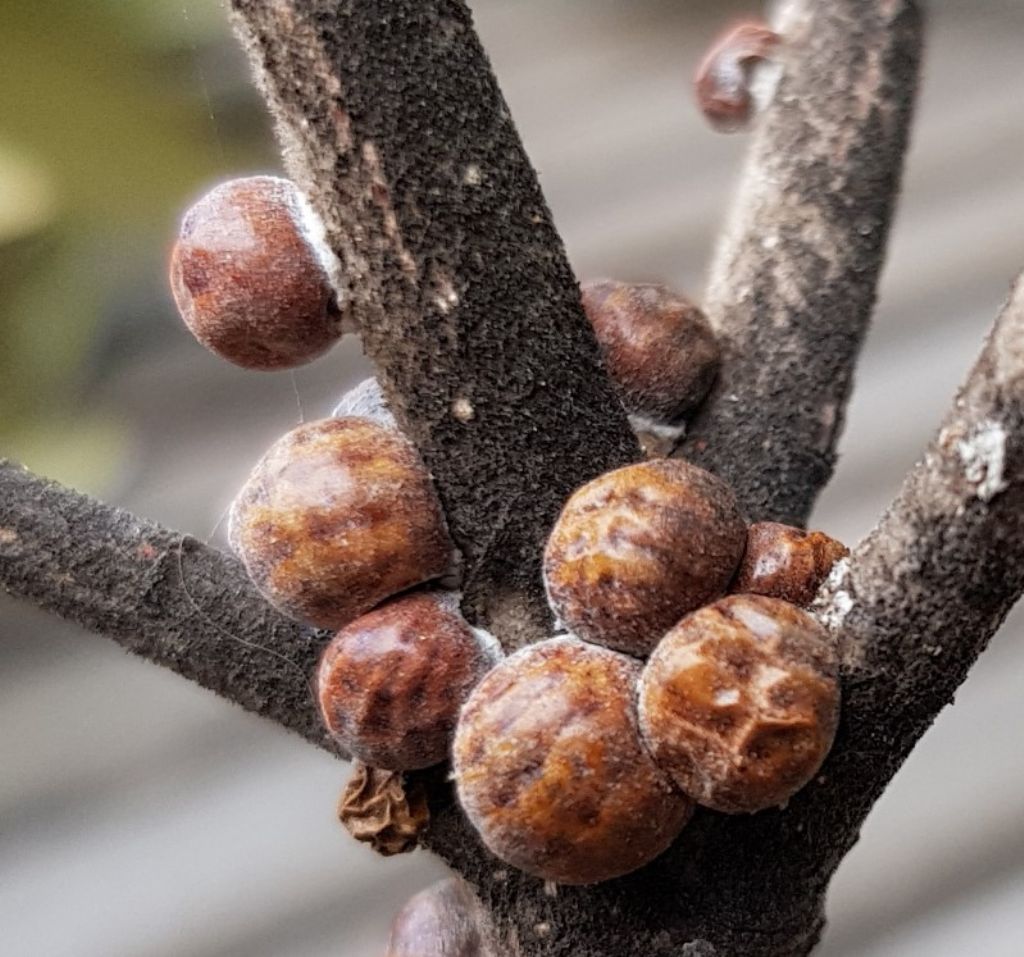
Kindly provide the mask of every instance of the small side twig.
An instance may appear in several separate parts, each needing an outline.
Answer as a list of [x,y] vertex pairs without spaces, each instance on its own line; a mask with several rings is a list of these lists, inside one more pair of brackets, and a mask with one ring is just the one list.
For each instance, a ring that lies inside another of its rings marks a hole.
[[818,493],[831,475],[856,359],[873,307],[907,144],[921,51],[922,17],[914,0],[842,0],[816,4],[794,0],[778,29],[784,39],[772,55],[783,64],[783,77],[757,132],[729,224],[713,262],[704,309],[722,337],[726,359],[712,398],[691,428],[681,454],[731,481],[751,519],[803,524]]

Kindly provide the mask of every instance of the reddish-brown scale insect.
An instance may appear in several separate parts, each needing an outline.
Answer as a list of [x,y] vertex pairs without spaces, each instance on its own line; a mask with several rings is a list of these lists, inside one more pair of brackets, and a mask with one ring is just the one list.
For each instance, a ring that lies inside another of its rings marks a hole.
[[660,642],[644,669],[640,685],[639,714],[644,737],[659,765],[698,803],[726,813],[752,812],[783,804],[815,775],[830,749],[837,726],[839,699],[837,646],[830,635],[815,619],[788,602],[761,596],[733,594],[690,614]]
[[478,682],[500,657],[500,646],[488,634],[472,629],[460,615],[454,594],[438,592],[410,594],[387,601],[340,630],[326,647],[318,669],[317,692],[322,719],[333,737],[351,754],[371,766],[392,770],[411,770],[427,767],[445,760],[461,706]]
[[714,381],[721,359],[721,351],[710,325],[698,307],[685,297],[657,284],[594,280],[581,285],[582,304],[603,352],[606,368],[628,412],[661,423],[672,423],[692,413],[703,401]]
[[783,599],[801,606],[807,606],[836,563],[850,552],[844,545],[820,531],[807,531],[783,524],[771,522],[760,522],[749,526],[745,552],[736,575],[730,587],[731,592],[763,595]]
[[733,132],[745,128],[752,118],[754,102],[751,86],[754,71],[757,66],[770,58],[780,41],[780,36],[761,20],[744,20],[730,27],[715,40],[697,70],[694,81],[697,101],[701,111],[715,129],[724,132]]
[[268,599],[284,613],[318,627],[339,629],[387,598],[442,575],[451,563],[453,548],[431,478],[415,449],[399,432],[362,418],[325,419],[300,426],[279,439],[258,463],[233,504],[230,516],[230,540],[254,582]]
[[453,748],[454,773],[461,805],[491,851],[504,861],[531,874],[557,883],[586,884],[607,880],[639,868],[664,851],[690,818],[693,803],[658,769],[640,739],[635,710],[636,683],[641,665],[626,656],[569,637],[539,642],[503,660],[481,681],[462,711]]
[[577,490],[566,503],[545,548],[543,568],[549,602],[559,619],[577,636],[633,655],[647,655],[666,631],[686,613],[725,593],[743,552],[747,530],[729,485],[706,471],[681,460],[657,459],[608,472]]
[[332,346],[342,334],[342,321],[326,269],[330,255],[318,234],[319,226],[298,189],[290,181],[266,175],[228,181],[212,189],[185,214],[171,260],[170,275],[172,291],[181,316],[197,340],[218,355],[241,367],[263,370],[288,369],[311,361]]

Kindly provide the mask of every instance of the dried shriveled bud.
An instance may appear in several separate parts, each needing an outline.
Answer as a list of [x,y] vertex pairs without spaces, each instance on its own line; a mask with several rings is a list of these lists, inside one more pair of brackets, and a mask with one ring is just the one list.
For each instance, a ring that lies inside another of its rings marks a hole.
[[479,681],[500,657],[500,648],[494,638],[471,628],[460,615],[454,596],[437,593],[417,593],[396,598],[363,615],[337,633],[323,653],[318,670],[317,689],[321,715],[332,736],[352,755],[380,769],[411,770],[430,766],[445,760],[462,704]]
[[486,942],[485,926],[488,920],[469,886],[459,878],[450,878],[438,882],[410,899],[393,921],[388,948],[385,957],[492,957],[493,952]]
[[849,550],[840,542],[819,531],[808,532],[794,527],[772,522],[753,523],[748,529],[746,550],[730,589],[734,593],[758,594],[782,599],[801,606],[808,606],[836,562],[849,554]]
[[552,532],[544,554],[545,583],[552,608],[569,629],[581,638],[636,655],[646,655],[681,616],[724,593],[741,557],[747,532],[734,495],[726,483],[705,471],[684,461],[663,459],[632,465],[604,474],[576,491],[568,500]]
[[186,213],[172,256],[170,274],[173,295],[183,319],[195,337],[211,351],[244,368],[267,370],[291,368],[306,363],[326,351],[342,334],[342,322],[325,266],[329,258],[316,220],[297,188],[289,181],[267,175],[229,181],[214,188]]
[[319,627],[339,629],[386,598],[445,573],[452,551],[442,512],[429,475],[414,448],[397,432],[358,418],[325,419],[300,426],[277,441],[258,464],[231,507],[230,540],[256,585],[275,606],[292,617]]
[[694,81],[698,105],[704,115],[714,128],[722,132],[733,132],[744,129],[749,123],[755,106],[752,85],[754,69],[771,57],[781,37],[761,20],[745,20],[730,27],[715,40],[698,68]]
[[640,665],[628,657],[570,638],[558,638],[535,644],[505,659],[484,678],[463,709],[453,747],[455,778],[462,807],[490,850],[505,862],[544,879],[567,884],[596,883],[633,871],[663,852],[691,816],[692,805],[656,766],[639,738],[634,702]]
[[809,781],[821,765],[832,744],[838,719],[839,689],[837,678],[838,658],[834,640],[816,620],[786,601],[760,596],[734,594],[689,615],[661,641],[643,671],[639,702],[640,722],[646,740],[658,763],[699,803],[726,813],[752,812],[782,804]]
[[705,398],[715,379],[721,360],[721,350],[709,323],[696,305],[686,298],[660,285],[598,280],[584,283],[581,288],[583,306],[604,355],[605,365],[628,412],[660,422],[672,422],[694,411]]
[[357,761],[338,805],[339,820],[354,839],[368,845],[379,854],[386,857],[409,852],[417,848],[419,836],[428,824],[430,818],[425,787],[421,782],[407,781],[402,773],[370,767]]

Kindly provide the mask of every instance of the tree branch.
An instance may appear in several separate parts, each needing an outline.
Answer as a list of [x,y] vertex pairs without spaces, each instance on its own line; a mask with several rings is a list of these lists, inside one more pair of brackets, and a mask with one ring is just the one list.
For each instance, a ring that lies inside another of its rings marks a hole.
[[541,546],[566,496],[586,479],[639,457],[639,448],[600,364],[598,349],[581,309],[578,288],[537,182],[462,0],[232,0],[233,16],[275,118],[290,174],[300,183],[326,224],[329,242],[342,263],[342,299],[359,319],[364,348],[374,361],[392,410],[431,468],[467,572],[467,609],[471,616],[486,619],[507,645],[543,635],[549,622],[540,581]]
[[820,806],[808,812],[819,820],[834,819],[839,807],[848,821],[861,821],[914,746],[965,679],[970,668],[1024,590],[1024,278],[1022,274],[938,434],[875,529],[838,568],[819,596],[817,608],[823,619],[837,627],[844,651],[844,719],[825,773],[832,779]]
[[0,460],[0,588],[12,595],[29,600],[41,608],[111,638],[132,653],[166,667],[246,709],[270,719],[335,754],[341,754],[323,729],[309,684],[326,637],[296,624],[271,608],[254,588],[239,562],[207,545],[35,476],[14,463]]
[[917,82],[922,40],[922,19],[915,0],[843,0],[814,4],[798,0],[789,4],[780,52],[785,69],[772,104],[760,123],[728,227],[713,262],[704,308],[724,341],[724,364],[711,400],[692,425],[681,454],[723,476],[734,486],[751,519],[803,524],[816,497],[831,475],[857,355],[871,316],[900,180]]

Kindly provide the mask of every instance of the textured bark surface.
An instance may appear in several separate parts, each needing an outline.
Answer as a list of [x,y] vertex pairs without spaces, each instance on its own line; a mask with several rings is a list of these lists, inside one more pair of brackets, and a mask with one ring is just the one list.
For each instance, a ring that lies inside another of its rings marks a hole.
[[1024,590],[1024,278],[1018,278],[1008,301],[970,375],[925,456],[905,480],[900,493],[871,534],[840,564],[819,594],[816,611],[839,632],[844,660],[846,704],[843,723],[826,770],[833,802],[854,819],[863,817],[943,706],[949,705],[971,666]]
[[257,79],[273,111],[288,168],[326,224],[328,241],[339,258],[342,303],[358,320],[366,353],[373,359],[392,410],[434,473],[452,532],[465,558],[468,613],[490,622],[508,646],[541,636],[549,621],[540,586],[539,556],[544,537],[568,493],[583,481],[640,456],[638,446],[600,365],[596,343],[582,315],[577,285],[536,179],[474,30],[468,8],[459,0],[233,0],[234,19],[257,70]]
[[328,635],[297,625],[270,607],[251,583],[240,563],[208,545],[37,477],[17,465],[0,460],[0,588],[118,642],[126,650],[164,666],[255,713],[268,718],[335,754],[342,754],[323,730],[309,682]]
[[758,128],[730,221],[712,265],[704,309],[722,338],[725,358],[711,401],[692,425],[681,454],[732,482],[751,520],[775,520],[799,525],[804,522],[818,493],[830,477],[857,355],[872,313],[908,137],[922,43],[922,17],[914,0],[869,3],[853,0],[814,4],[798,0],[788,4],[779,27],[784,39],[777,53],[785,69],[772,105]]

